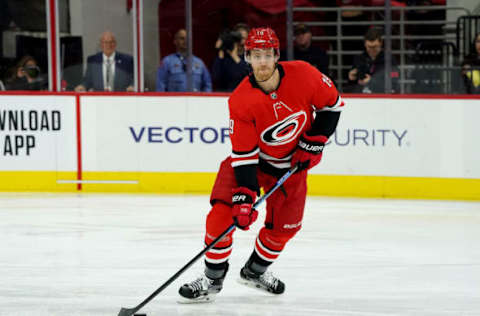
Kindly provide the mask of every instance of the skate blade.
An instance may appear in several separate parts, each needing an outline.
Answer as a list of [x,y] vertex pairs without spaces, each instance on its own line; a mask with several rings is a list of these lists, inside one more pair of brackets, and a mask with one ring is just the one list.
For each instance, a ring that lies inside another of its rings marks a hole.
[[182,296],[179,296],[177,300],[177,303],[182,304],[194,304],[209,303],[215,301],[216,295],[217,294],[209,294],[207,295],[206,295],[191,299],[190,298],[186,298]]
[[269,290],[257,283],[253,281],[247,280],[242,278],[238,278],[237,281],[239,283],[246,286],[260,291],[271,295],[279,295],[274,293],[269,291]]

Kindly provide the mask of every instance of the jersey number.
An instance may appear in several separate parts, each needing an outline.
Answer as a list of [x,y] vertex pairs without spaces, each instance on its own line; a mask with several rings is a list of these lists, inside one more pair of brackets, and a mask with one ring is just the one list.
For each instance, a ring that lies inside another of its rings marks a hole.
[[322,81],[330,87],[332,87],[332,83],[331,81],[326,75],[322,74]]

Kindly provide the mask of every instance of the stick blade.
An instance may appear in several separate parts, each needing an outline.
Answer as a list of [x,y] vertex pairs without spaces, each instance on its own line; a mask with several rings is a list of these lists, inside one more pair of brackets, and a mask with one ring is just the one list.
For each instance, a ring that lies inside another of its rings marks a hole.
[[133,308],[129,308],[131,309],[125,308],[121,308],[120,312],[119,312],[118,316],[130,316],[135,315],[133,314],[137,311]]

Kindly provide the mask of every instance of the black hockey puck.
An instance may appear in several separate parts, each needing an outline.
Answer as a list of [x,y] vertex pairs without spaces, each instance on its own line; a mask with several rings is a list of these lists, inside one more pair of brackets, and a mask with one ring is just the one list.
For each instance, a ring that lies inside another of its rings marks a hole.
[[147,314],[134,314],[134,316],[147,316]]

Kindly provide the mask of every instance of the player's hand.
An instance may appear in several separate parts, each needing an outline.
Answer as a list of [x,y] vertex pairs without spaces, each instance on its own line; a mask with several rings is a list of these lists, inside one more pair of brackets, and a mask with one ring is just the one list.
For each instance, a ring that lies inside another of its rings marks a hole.
[[295,151],[292,157],[292,166],[298,164],[298,170],[310,169],[316,165],[321,161],[324,146],[328,139],[326,136],[320,135],[310,136],[304,133],[300,138]]
[[233,206],[232,211],[232,215],[234,222],[236,226],[243,230],[248,230],[250,225],[257,219],[258,215],[258,211],[252,208],[256,198],[256,193],[245,187],[239,187],[232,190],[232,202]]

